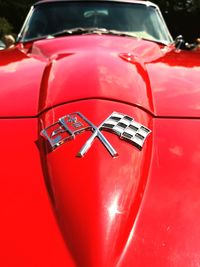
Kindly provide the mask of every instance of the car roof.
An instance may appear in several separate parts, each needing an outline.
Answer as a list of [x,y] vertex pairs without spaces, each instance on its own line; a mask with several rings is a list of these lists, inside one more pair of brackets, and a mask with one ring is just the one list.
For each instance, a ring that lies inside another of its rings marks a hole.
[[133,3],[142,4],[148,6],[152,6],[157,7],[157,5],[149,1],[143,0],[43,0],[36,2],[34,5],[34,6],[40,4],[46,3],[61,2],[73,2],[71,1],[76,2],[118,2],[129,3]]

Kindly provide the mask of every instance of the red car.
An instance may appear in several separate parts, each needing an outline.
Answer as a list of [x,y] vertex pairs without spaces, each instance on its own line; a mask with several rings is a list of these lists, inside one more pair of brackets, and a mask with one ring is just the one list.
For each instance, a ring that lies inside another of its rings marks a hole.
[[157,6],[150,2],[125,0],[119,1],[65,1],[47,0],[36,3],[32,8],[19,35],[15,47],[0,51],[0,138],[1,142],[0,193],[0,244],[0,266],[5,267],[195,267],[200,266],[200,63],[198,51],[182,51],[178,43],[173,41]]

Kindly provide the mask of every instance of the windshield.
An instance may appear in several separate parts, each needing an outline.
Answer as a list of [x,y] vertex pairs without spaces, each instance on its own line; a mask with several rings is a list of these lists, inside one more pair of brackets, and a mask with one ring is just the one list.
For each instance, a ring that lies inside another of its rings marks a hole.
[[[148,6],[144,4],[112,2],[71,2],[65,1],[67,2],[54,2],[38,4],[34,7],[25,24],[18,38],[22,42],[27,41],[32,39],[45,38],[53,36],[60,32],[76,28],[88,29],[95,28],[101,28],[109,30],[114,30],[120,32],[126,33],[135,37],[158,41],[164,43],[168,43],[172,42],[171,37],[163,20],[157,8],[153,6]],[[82,34],[80,30],[78,34]],[[112,31],[109,34],[114,34]],[[82,32],[86,34],[86,31]]]

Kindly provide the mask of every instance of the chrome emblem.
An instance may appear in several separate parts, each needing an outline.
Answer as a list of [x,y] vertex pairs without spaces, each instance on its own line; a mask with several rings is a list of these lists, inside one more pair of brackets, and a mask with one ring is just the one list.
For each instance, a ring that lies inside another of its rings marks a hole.
[[41,135],[46,138],[49,142],[53,150],[55,149],[64,143],[73,139],[79,134],[87,130],[93,131],[93,133],[80,150],[77,155],[79,157],[83,157],[91,146],[96,136],[102,143],[113,157],[116,157],[118,154],[102,133],[101,130],[108,131],[114,133],[124,140],[132,144],[141,150],[145,141],[146,137],[150,134],[151,130],[141,124],[137,122],[131,117],[122,113],[114,112],[98,127],[97,127],[92,123],[84,116],[80,112],[76,112],[60,118],[57,122],[48,127],[41,131]]

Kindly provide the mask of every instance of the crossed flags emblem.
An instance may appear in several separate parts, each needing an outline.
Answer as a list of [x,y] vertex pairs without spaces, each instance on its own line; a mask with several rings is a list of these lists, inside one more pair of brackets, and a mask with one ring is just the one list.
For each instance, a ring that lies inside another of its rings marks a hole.
[[55,149],[64,143],[73,139],[79,134],[87,130],[91,131],[93,133],[80,150],[77,154],[78,157],[83,157],[87,153],[96,137],[99,139],[113,157],[116,157],[118,154],[102,133],[101,130],[109,131],[117,135],[122,139],[132,144],[141,150],[145,141],[146,137],[150,134],[151,130],[141,124],[137,122],[131,117],[127,115],[118,112],[114,112],[104,121],[97,127],[91,122],[83,115],[79,112],[75,112],[70,114],[69,114],[62,117],[55,123],[41,131],[41,135],[46,139],[47,139],[50,145],[53,150]]

